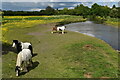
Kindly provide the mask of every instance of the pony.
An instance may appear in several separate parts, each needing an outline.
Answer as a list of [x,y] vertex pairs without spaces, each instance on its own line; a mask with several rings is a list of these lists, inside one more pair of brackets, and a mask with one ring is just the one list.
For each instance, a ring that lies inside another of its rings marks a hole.
[[58,32],[56,31],[62,31],[62,34],[64,34],[66,26],[55,26],[54,28],[53,26],[51,33],[54,33],[54,31]]
[[16,48],[18,53],[23,49],[30,49],[31,51],[32,57],[33,55],[33,51],[32,44],[28,42],[26,42],[24,43],[17,40],[13,40],[12,48],[13,47],[15,47]]
[[28,68],[27,70],[28,65],[32,66],[33,63],[32,60],[31,50],[29,49],[22,49],[22,52],[21,50],[17,56],[16,67],[15,68],[16,76],[19,76],[21,70],[25,70],[23,71],[28,72]]

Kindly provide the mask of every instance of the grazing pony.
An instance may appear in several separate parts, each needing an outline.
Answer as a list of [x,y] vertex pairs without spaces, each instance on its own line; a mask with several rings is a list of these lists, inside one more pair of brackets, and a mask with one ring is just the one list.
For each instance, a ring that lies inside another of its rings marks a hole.
[[54,31],[58,32],[56,31],[62,31],[62,34],[64,34],[66,26],[58,26],[60,27],[56,26],[52,28],[52,32],[50,33],[54,33]]
[[32,57],[33,55],[33,51],[32,44],[27,42],[24,43],[17,40],[13,40],[13,42],[12,47],[16,47],[18,53],[23,49],[30,49],[31,51]]
[[28,68],[27,70],[28,64],[32,66],[33,63],[32,60],[31,50],[29,49],[21,49],[23,50],[19,52],[17,56],[16,66],[15,70],[16,74],[16,76],[19,76],[21,70],[25,70],[23,71],[28,72]]

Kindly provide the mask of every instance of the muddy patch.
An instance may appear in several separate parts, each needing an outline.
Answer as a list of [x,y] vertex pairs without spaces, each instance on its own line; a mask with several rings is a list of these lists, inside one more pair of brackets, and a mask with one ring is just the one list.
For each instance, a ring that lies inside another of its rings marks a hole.
[[46,30],[45,30],[38,32],[39,31],[36,32],[32,32],[26,34],[28,35],[35,35],[33,36],[38,35],[45,35],[46,32],[50,32],[51,34],[52,27],[55,26],[55,23],[51,23],[49,24],[39,24],[36,28],[42,27],[46,27]]
[[92,74],[90,72],[83,75],[85,76],[83,77],[88,78],[92,78]]

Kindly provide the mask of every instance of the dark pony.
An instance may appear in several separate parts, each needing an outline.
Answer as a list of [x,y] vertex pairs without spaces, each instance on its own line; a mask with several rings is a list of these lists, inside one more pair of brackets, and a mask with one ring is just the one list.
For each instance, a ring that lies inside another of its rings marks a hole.
[[30,49],[31,51],[32,57],[33,55],[33,48],[31,44],[31,43],[26,42],[26,43],[21,42],[17,40],[13,40],[13,43],[12,47],[16,47],[17,51],[18,54],[21,50],[22,52],[22,49]]

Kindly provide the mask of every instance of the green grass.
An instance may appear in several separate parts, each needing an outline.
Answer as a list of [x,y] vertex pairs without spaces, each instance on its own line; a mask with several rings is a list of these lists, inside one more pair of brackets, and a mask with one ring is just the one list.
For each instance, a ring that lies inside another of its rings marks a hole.
[[110,17],[106,18],[107,20],[106,19],[105,24],[110,25],[114,27],[119,28],[120,23],[120,19],[118,18],[108,18]]
[[105,18],[106,17],[94,16],[89,16],[88,18],[96,23],[101,24],[109,25],[110,26],[114,27],[119,28],[120,20],[119,18],[112,18],[108,16]]
[[[3,23],[6,22],[11,22],[15,21],[13,22],[17,21],[16,22],[24,20],[47,20],[60,19],[69,19],[70,21],[70,17],[72,19],[75,21],[77,19],[78,20],[83,18],[80,16],[74,16],[66,15],[62,15],[56,16],[58,15],[54,15],[52,16],[44,16],[46,17],[42,16],[22,16],[24,17],[20,16],[15,16],[9,17],[5,16],[3,19]],[[72,21],[72,20],[71,19],[71,21]],[[74,20],[74,19],[75,19],[75,20]]]
[[[40,24],[36,26],[31,27],[27,27],[21,28],[15,27],[9,28],[9,29],[4,36],[7,40],[7,42],[6,43],[2,43],[3,47],[3,51],[4,53],[2,56],[2,73],[3,71],[2,76],[4,78],[86,78],[85,74],[91,73],[91,77],[93,78],[104,77],[110,77],[114,78],[119,76],[117,76],[118,66],[118,54],[113,48],[103,41],[95,38],[78,33],[69,31],[66,31],[67,33],[63,35],[62,34],[54,33],[56,34],[51,34],[51,28],[57,23],[51,23],[47,24]],[[34,66],[32,68],[31,67],[29,72],[18,77],[15,76],[15,70],[14,72],[16,61],[16,57],[17,55],[14,49],[11,48],[12,41],[13,39],[17,39],[24,42],[25,41],[31,42],[33,46],[34,50],[35,57],[33,57]]]

